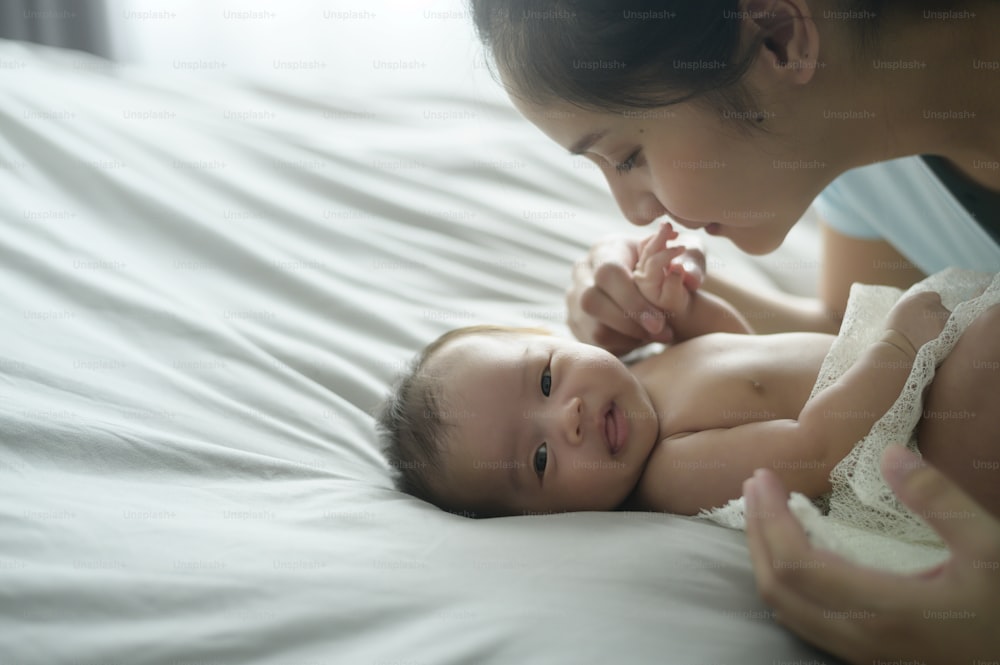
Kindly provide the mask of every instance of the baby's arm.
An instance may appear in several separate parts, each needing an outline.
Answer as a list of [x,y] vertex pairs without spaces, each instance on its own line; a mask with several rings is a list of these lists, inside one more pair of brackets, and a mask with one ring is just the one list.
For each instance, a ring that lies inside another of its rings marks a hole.
[[833,384],[807,403],[797,420],[789,419],[754,422],[734,427],[675,434],[663,440],[651,458],[640,484],[639,499],[649,509],[684,514],[696,514],[700,509],[716,507],[740,495],[743,481],[760,467],[772,468],[789,489],[813,498],[830,491],[829,473],[895,402],[907,380],[917,348],[939,335],[948,315],[936,293],[922,293],[902,299],[890,313],[884,338],[868,347],[858,360]]
[[726,301],[710,293],[698,290],[697,279],[691,279],[685,264],[685,254],[688,249],[684,244],[673,242],[679,236],[669,223],[663,223],[658,233],[645,239],[640,246],[640,253],[634,273],[635,283],[641,294],[650,302],[664,311],[675,334],[675,342],[714,332],[749,334],[754,332],[742,315]]

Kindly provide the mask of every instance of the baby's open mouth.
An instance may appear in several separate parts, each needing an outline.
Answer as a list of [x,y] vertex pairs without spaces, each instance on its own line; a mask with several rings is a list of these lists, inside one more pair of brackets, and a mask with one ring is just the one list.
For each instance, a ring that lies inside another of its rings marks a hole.
[[612,456],[618,454],[624,446],[628,432],[628,425],[624,414],[615,402],[612,403],[605,415],[604,432],[605,441]]

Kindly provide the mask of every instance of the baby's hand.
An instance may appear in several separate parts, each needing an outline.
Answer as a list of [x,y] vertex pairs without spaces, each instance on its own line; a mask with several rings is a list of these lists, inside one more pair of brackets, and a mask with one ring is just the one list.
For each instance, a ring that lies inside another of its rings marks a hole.
[[950,311],[941,304],[940,294],[933,292],[919,292],[900,299],[893,307],[888,316],[886,326],[887,330],[894,330],[904,336],[914,348],[914,352],[928,342],[938,337],[943,329],[950,315]]
[[669,314],[685,313],[691,302],[692,293],[698,289],[704,277],[698,257],[702,250],[698,247],[674,242],[679,236],[670,223],[664,223],[656,234],[650,236],[640,243],[639,256],[633,276],[640,293],[649,301]]

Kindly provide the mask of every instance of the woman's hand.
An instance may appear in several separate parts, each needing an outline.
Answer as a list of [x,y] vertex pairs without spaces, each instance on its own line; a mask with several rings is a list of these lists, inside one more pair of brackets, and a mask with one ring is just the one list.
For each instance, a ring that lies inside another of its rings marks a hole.
[[[674,337],[672,329],[667,325],[663,311],[649,303],[640,293],[633,276],[643,243],[656,235],[641,240],[624,236],[611,236],[594,244],[586,256],[574,264],[571,284],[566,293],[569,328],[580,341],[600,346],[617,355],[622,355],[651,342],[671,343]],[[700,286],[705,274],[705,257],[701,249],[692,243],[684,260],[686,281],[694,291]]]
[[919,458],[900,446],[891,446],[882,459],[882,473],[902,501],[923,518],[938,532],[951,551],[951,558],[937,567],[917,574],[899,575],[857,566],[825,550],[814,549],[787,506],[788,493],[773,472],[759,469],[743,486],[747,504],[747,536],[758,588],[766,602],[777,610],[777,620],[808,641],[853,663],[913,661],[931,665],[996,661],[1000,647],[1000,522],[936,470],[923,464]]

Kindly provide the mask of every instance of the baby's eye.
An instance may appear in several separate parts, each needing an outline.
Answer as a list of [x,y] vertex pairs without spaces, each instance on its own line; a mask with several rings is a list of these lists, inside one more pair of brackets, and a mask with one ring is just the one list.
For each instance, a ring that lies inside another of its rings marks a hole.
[[536,474],[541,475],[544,473],[547,462],[547,444],[543,443],[536,451],[533,462]]
[[552,381],[551,374],[551,370],[550,366],[546,366],[543,372],[541,380],[541,389],[544,396],[548,397],[550,394]]

